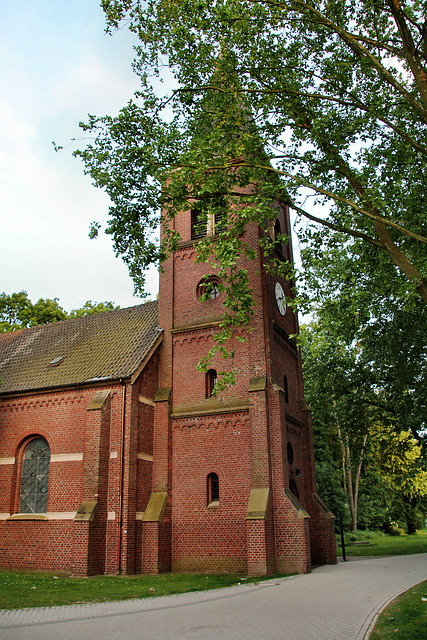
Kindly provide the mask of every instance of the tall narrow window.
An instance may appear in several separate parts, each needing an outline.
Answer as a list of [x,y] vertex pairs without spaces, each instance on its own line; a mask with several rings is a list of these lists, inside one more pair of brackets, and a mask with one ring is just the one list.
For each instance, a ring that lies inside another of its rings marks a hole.
[[217,473],[210,473],[207,477],[207,502],[208,506],[213,504],[216,505],[219,503],[219,479]]
[[20,497],[20,505],[19,509],[21,513],[43,513],[47,511],[48,488],[50,461],[50,449],[47,441],[43,438],[39,437],[30,441],[25,450],[23,458],[22,469]]
[[292,444],[289,442],[288,441],[287,448],[287,459],[290,466],[293,464],[294,458],[294,454]]
[[202,212],[201,208],[195,208],[191,210],[191,239],[198,239],[202,238],[207,235],[207,226],[205,217]]
[[217,211],[214,215],[214,233],[216,234],[220,232],[223,226],[224,217],[223,212],[223,211]]
[[214,369],[210,369],[206,374],[206,396],[207,398],[212,397],[217,381],[217,373]]
[[286,404],[289,404],[289,397],[288,384],[288,380],[286,374],[283,379],[283,388],[285,396],[285,400]]
[[210,236],[214,235],[220,231],[224,222],[225,200],[224,196],[206,196],[197,202],[197,206],[194,207],[191,212],[191,239],[200,239],[206,236]]

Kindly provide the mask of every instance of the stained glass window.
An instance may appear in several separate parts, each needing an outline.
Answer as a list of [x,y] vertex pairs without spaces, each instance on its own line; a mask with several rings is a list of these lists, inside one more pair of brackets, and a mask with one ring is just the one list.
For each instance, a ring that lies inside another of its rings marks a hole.
[[22,467],[21,489],[20,496],[20,513],[45,513],[47,510],[48,486],[50,459],[50,449],[47,441],[43,438],[37,438],[30,441],[25,450]]

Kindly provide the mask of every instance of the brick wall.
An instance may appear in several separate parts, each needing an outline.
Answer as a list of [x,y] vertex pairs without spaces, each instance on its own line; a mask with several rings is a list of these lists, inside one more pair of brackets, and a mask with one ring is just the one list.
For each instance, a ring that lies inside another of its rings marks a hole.
[[[9,567],[68,571],[78,574],[116,573],[119,568],[119,546],[121,550],[120,564],[123,572],[134,573],[136,558],[141,558],[141,535],[137,543],[136,526],[137,510],[144,511],[151,489],[153,441],[153,407],[149,403],[158,387],[158,354],[134,384],[125,384],[125,413],[121,545],[119,545],[119,519],[123,387],[119,384],[109,386],[49,392],[1,400],[0,405],[0,426],[2,435],[0,449],[0,566]],[[35,436],[42,436],[48,441],[51,456],[49,478],[47,512],[32,519],[28,513],[23,520],[19,510],[22,458],[26,445]],[[91,521],[74,521],[75,514],[83,502],[97,502],[97,508]],[[101,408],[87,411],[91,401],[98,391],[106,391],[106,400]],[[139,397],[148,398],[148,403],[141,402]]]
[[[247,413],[173,419],[173,511],[173,569],[177,571],[215,571],[246,572],[246,512],[251,486],[250,427]],[[217,474],[219,481],[219,504],[208,504],[207,476],[211,473]]]

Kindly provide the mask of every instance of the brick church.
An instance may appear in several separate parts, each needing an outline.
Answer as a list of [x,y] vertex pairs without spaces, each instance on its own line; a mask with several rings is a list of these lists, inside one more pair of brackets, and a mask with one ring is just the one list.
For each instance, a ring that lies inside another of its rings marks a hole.
[[[191,211],[179,214],[174,224],[182,239],[160,275],[159,301],[0,335],[0,567],[65,571],[78,575],[152,573],[171,571],[229,572],[257,575],[310,571],[312,563],[336,563],[334,517],[316,492],[310,410],[304,400],[300,352],[291,336],[299,331],[296,313],[286,306],[285,297],[291,295],[289,281],[269,274],[259,250],[259,237],[278,229],[291,236],[288,206],[278,205],[267,232],[250,222],[245,239],[258,251],[258,259],[247,264],[257,310],[246,342],[232,341],[230,348],[236,348],[234,360],[214,360],[206,373],[195,369],[200,358],[210,349],[223,312],[224,293],[214,286],[205,300],[206,276],[215,284],[218,276],[214,268],[195,261],[197,237]],[[217,396],[212,395],[219,370],[238,368],[237,383]],[[277,255],[292,260],[292,247],[287,243]],[[215,241],[214,222],[204,230]]]

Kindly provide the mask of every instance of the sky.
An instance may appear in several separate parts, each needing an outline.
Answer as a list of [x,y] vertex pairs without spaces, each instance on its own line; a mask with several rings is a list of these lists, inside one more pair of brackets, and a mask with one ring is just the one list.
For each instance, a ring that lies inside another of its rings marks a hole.
[[[0,0],[2,34],[0,44],[0,292],[12,293],[25,290],[34,303],[40,298],[58,298],[61,306],[68,311],[82,306],[87,301],[111,301],[124,308],[142,301],[133,296],[133,284],[121,259],[115,257],[110,237],[102,233],[97,240],[89,240],[88,235],[90,223],[95,220],[106,223],[109,201],[107,194],[92,186],[90,177],[84,175],[82,161],[72,156],[72,151],[85,142],[72,143],[72,138],[83,138],[78,122],[86,120],[88,113],[96,115],[115,115],[128,101],[138,87],[138,79],[131,69],[134,39],[125,28],[111,36],[105,34],[104,16],[97,0]],[[148,278],[148,290],[153,298],[158,292],[158,275],[153,269]],[[65,148],[55,153],[52,141]]]

